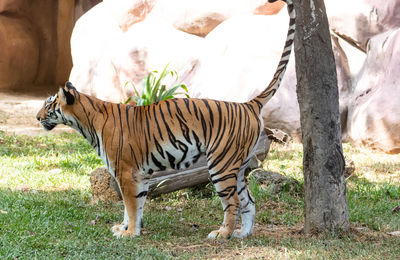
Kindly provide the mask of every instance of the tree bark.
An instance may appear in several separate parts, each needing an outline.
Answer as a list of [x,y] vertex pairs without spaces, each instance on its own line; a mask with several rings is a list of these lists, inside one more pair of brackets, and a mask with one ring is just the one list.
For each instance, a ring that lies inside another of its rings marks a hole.
[[295,49],[297,84],[297,92],[300,110],[303,146],[303,163],[305,198],[305,218],[304,229],[305,233],[349,229],[349,220],[345,190],[344,171],[345,162],[342,151],[338,96],[337,77],[327,17],[323,0],[303,0],[294,2],[297,15],[296,24]]

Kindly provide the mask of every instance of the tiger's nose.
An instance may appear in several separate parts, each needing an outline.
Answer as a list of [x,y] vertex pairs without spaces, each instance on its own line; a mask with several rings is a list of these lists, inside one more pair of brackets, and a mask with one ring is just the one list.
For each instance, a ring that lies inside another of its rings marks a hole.
[[36,116],[36,119],[39,121],[41,121],[41,115],[40,117],[41,113],[40,112],[42,111],[39,111]]

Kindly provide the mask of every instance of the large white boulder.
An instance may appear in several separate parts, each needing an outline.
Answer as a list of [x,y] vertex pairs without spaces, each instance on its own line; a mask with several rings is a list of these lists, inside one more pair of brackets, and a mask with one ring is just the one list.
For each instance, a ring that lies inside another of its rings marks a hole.
[[399,104],[400,96],[400,86],[398,76],[400,73],[400,29],[395,29],[376,36],[370,39],[368,47],[367,58],[357,80],[352,98],[349,103],[348,132],[349,137],[354,143],[364,145],[370,148],[377,149],[390,153],[400,153],[400,108]]

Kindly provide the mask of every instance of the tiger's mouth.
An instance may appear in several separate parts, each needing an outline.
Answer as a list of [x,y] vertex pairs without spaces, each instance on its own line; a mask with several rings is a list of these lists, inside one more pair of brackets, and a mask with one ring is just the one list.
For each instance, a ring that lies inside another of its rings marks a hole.
[[40,121],[41,124],[46,131],[49,131],[53,129],[57,124],[49,123],[45,121]]

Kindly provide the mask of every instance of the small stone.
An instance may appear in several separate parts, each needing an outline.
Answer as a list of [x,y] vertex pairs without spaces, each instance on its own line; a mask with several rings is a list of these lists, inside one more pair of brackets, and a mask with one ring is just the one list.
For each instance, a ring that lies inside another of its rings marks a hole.
[[395,213],[400,211],[400,205],[396,206],[396,207],[392,209],[392,213]]
[[92,203],[96,205],[99,200],[105,202],[111,201],[116,202],[122,200],[122,196],[120,194],[119,188],[117,183],[104,166],[93,171],[90,176],[90,180],[93,198]]
[[395,231],[391,232],[389,232],[386,234],[393,236],[400,237],[400,231]]

